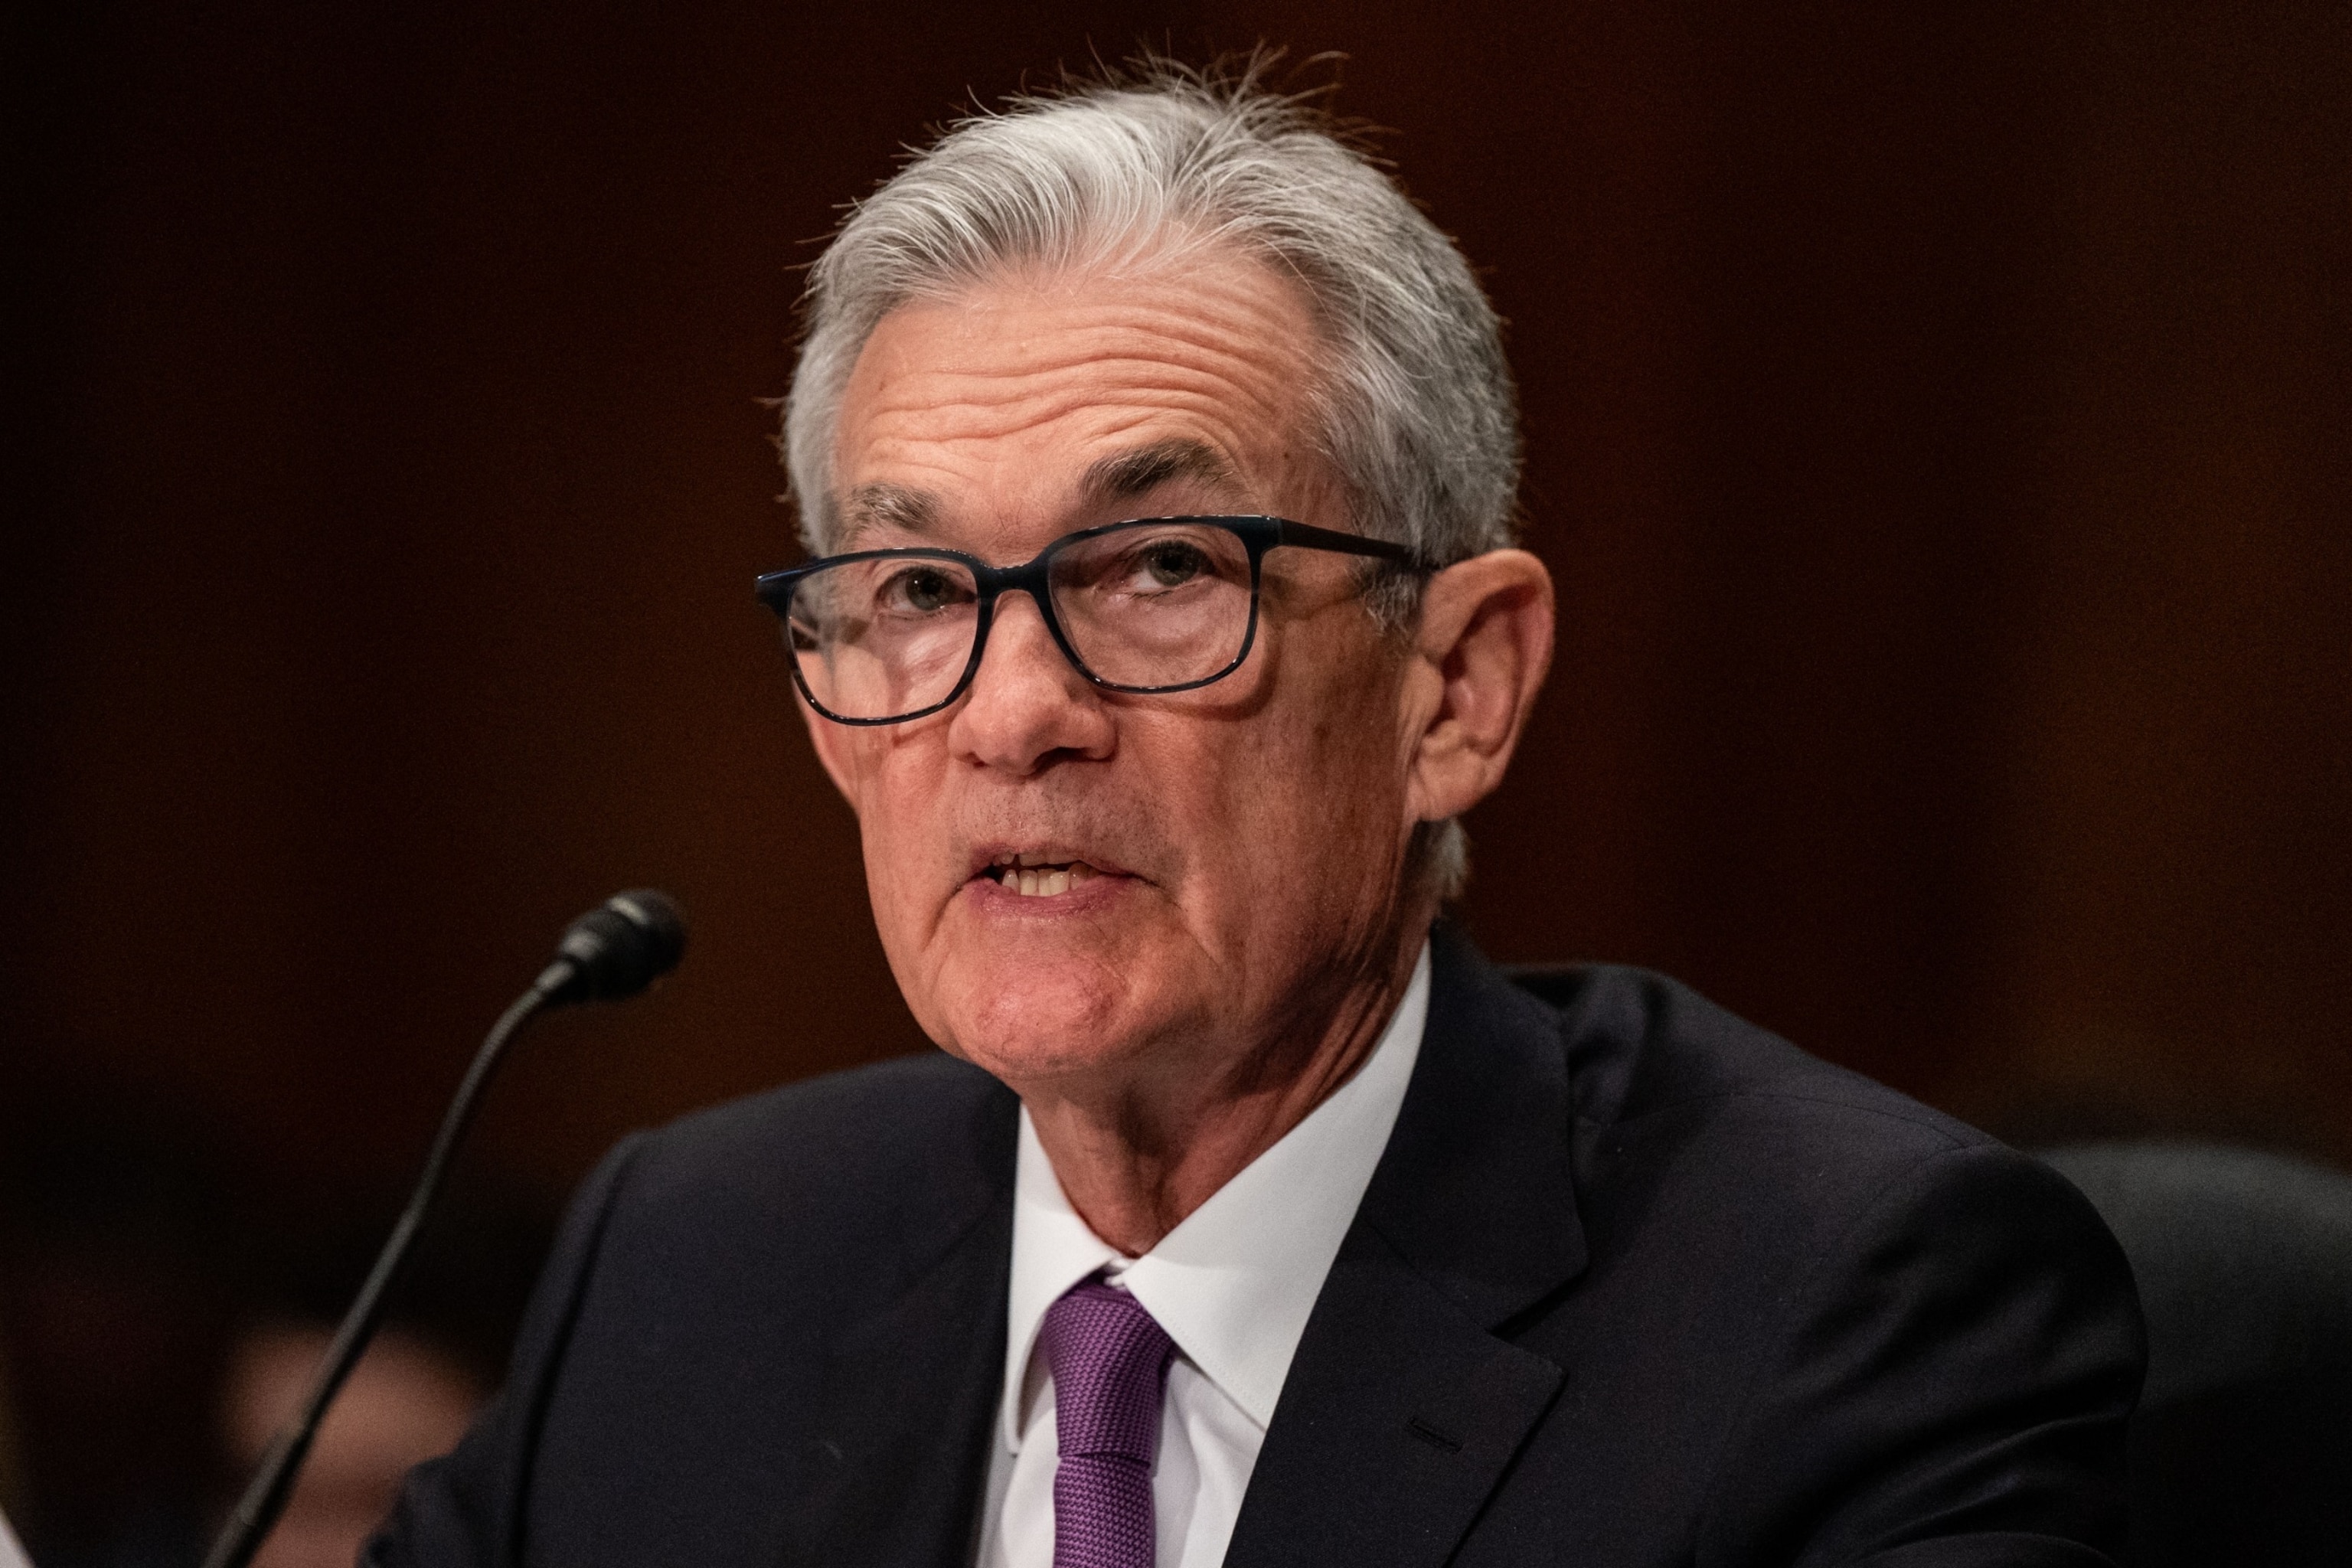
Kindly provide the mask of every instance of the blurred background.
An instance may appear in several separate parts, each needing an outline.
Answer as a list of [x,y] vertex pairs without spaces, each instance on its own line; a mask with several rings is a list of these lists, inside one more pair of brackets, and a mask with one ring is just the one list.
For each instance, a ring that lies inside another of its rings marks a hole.
[[2111,1132],[2207,1136],[2352,1163],[2352,11],[2333,0],[1916,5],[970,0],[952,5],[394,1],[366,7],[90,0],[14,7],[0,26],[10,205],[0,735],[0,1500],[46,1565],[188,1562],[294,1365],[355,1281],[476,1039],[572,915],[623,885],[670,888],[696,921],[689,962],[652,1000],[546,1025],[496,1089],[468,1170],[378,1363],[389,1426],[353,1441],[356,1515],[402,1455],[432,1450],[489,1383],[556,1204],[618,1134],[727,1095],[919,1048],[866,913],[854,824],[809,756],[753,574],[796,558],[763,404],[789,381],[798,266],[927,125],[1145,41],[1196,58],[1266,39],[1384,137],[1406,184],[1486,271],[1524,389],[1528,537],[1562,584],[1560,658],[1510,784],[1472,819],[1477,872],[1461,917],[1496,958],[1626,960],[1668,970],[1801,1044],[2027,1143]]

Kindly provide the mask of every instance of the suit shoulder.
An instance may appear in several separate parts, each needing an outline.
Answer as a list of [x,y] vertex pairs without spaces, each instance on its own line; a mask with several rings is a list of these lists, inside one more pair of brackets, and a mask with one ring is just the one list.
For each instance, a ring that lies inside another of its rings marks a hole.
[[1544,973],[1535,990],[1555,1016],[1569,1063],[1579,1202],[1595,1255],[1636,1276],[1645,1268],[1676,1277],[1664,1293],[1688,1299],[1733,1280],[1727,1300],[1793,1304],[1806,1289],[1825,1289],[1843,1304],[1906,1268],[1962,1277],[1988,1274],[2065,1295],[2112,1325],[2129,1319],[2129,1277],[2095,1212],[2048,1168],[1959,1121],[1851,1071],[1822,1061],[1663,976],[1636,969],[1596,965]]
[[635,1221],[748,1228],[777,1235],[929,1226],[942,1213],[962,1210],[958,1195],[983,1201],[1011,1184],[1018,1100],[995,1079],[969,1065],[933,1051],[815,1078],[698,1110],[639,1137],[629,1154],[624,1202]]
[[769,1156],[795,1150],[837,1165],[951,1135],[1011,1093],[988,1073],[940,1052],[929,1051],[804,1079],[689,1112],[650,1134],[650,1142],[683,1155],[723,1160],[749,1148]]
[[1978,1130],[1872,1079],[1819,1058],[1665,976],[1638,968],[1596,964],[1538,973],[1530,988],[1556,1010],[1569,1058],[1579,1115],[1592,1123],[1612,1125],[1651,1117],[1718,1110],[1821,1128],[1838,1127],[1853,1139],[1925,1154],[1994,1143]]

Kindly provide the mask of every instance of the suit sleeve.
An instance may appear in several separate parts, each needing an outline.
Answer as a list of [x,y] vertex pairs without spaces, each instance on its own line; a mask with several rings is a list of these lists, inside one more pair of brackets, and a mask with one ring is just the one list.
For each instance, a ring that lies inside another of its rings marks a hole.
[[615,1200],[643,1134],[624,1141],[603,1162],[574,1196],[525,1315],[503,1390],[486,1406],[456,1450],[411,1471],[392,1512],[360,1553],[360,1568],[518,1568],[523,1558],[522,1523],[537,1434]]
[[2088,1204],[2056,1173],[2005,1148],[1979,1145],[1929,1157],[1879,1195],[1783,1306],[1777,1363],[1759,1376],[1729,1444],[1701,1531],[1699,1564],[1865,1564],[1872,1568],[2101,1568],[2121,1554],[2125,1520],[2124,1434],[2145,1366],[2144,1334],[2131,1278],[2119,1248]]

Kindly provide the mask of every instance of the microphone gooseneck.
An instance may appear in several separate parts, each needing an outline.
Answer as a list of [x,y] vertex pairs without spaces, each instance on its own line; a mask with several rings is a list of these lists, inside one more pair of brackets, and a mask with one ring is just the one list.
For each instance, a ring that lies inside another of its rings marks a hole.
[[485,1089],[513,1037],[540,1012],[577,1002],[625,999],[637,994],[680,962],[687,934],[677,902],[656,889],[634,889],[615,896],[571,924],[559,943],[557,956],[489,1029],[445,1114],[411,1195],[341,1324],[295,1415],[281,1428],[205,1561],[205,1568],[247,1568],[285,1506],[323,1416],[380,1324],[388,1295],[432,1209]]

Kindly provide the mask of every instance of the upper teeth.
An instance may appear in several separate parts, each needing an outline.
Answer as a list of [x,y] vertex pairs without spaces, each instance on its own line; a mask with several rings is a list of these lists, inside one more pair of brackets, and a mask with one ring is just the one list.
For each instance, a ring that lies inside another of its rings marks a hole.
[[995,867],[1001,886],[1024,897],[1049,897],[1065,893],[1077,884],[1099,875],[1096,868],[1080,860],[1049,861],[1041,854],[1024,853],[999,858]]

